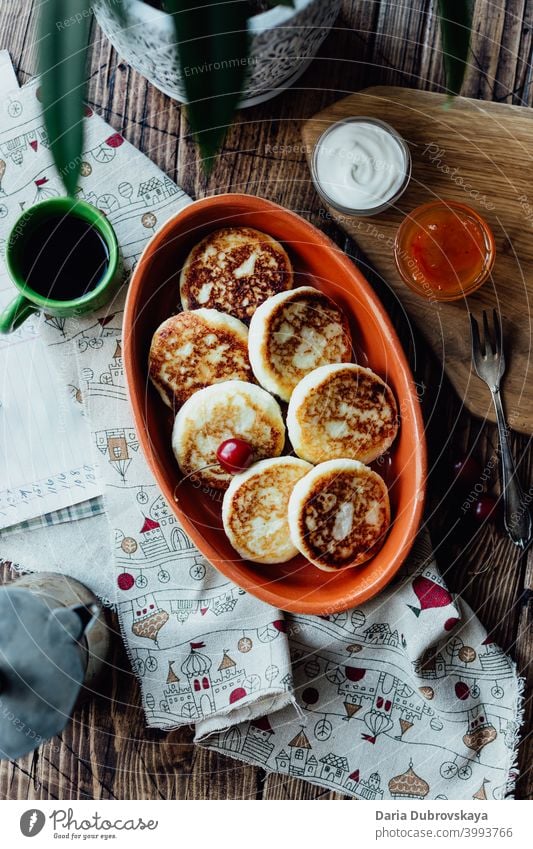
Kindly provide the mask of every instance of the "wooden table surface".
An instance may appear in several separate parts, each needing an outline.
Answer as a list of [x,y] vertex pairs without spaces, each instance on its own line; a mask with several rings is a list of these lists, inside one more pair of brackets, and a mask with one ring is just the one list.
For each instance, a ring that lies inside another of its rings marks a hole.
[[[89,102],[120,132],[195,197],[231,190],[259,194],[298,211],[343,245],[343,236],[326,217],[311,183],[300,138],[301,121],[346,94],[371,85],[403,85],[438,91],[443,82],[434,11],[436,3],[429,0],[345,0],[339,19],[310,68],[293,88],[270,102],[242,112],[227,137],[224,150],[208,181],[202,176],[183,110],[123,63],[96,25],[93,29]],[[145,729],[137,684],[129,669],[117,630],[113,674],[104,694],[80,707],[64,732],[24,759],[0,763],[0,796],[15,799],[222,799],[340,799],[344,797],[296,779],[274,775],[193,746],[191,730],[183,729],[167,734]],[[440,567],[453,591],[460,591],[492,635],[514,658],[531,684],[533,549],[522,555],[497,527],[488,526],[475,530],[458,524],[453,502],[442,498],[449,466],[468,446],[484,466],[494,454],[497,444],[495,428],[469,416],[420,340],[409,350],[423,394],[432,469],[428,489],[428,518]],[[464,89],[464,95],[532,106],[533,1],[525,0],[477,0],[471,63]],[[0,48],[8,48],[22,83],[34,74],[36,69],[35,20],[38,1],[2,0],[0,11]],[[533,796],[532,697],[528,689],[517,798]],[[526,490],[533,480],[533,451],[526,436],[513,437],[514,456],[521,457],[520,476]],[[403,320],[390,308],[401,335]]]

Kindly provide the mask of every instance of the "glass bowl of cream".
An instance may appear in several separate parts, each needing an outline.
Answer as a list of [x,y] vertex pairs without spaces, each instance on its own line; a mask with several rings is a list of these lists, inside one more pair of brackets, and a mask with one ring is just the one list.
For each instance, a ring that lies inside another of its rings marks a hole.
[[325,202],[341,212],[350,215],[367,216],[377,214],[395,203],[407,187],[411,174],[411,154],[405,141],[391,126],[380,120],[368,117],[353,117],[334,123],[319,138],[314,149],[311,166],[312,178],[318,192]]

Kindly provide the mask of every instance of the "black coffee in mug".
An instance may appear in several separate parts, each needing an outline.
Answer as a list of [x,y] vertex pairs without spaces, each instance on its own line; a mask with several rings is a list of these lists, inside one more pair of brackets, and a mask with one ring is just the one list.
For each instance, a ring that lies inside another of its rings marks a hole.
[[110,256],[107,245],[97,228],[90,222],[74,213],[51,213],[35,222],[24,235],[19,255],[21,276],[32,290],[47,298],[58,301],[69,301],[79,298],[93,290],[104,277],[109,267]]
[[8,273],[19,294],[0,312],[0,334],[14,332],[34,313],[40,311],[55,317],[77,317],[99,310],[115,295],[123,281],[119,247],[113,227],[102,211],[83,200],[70,197],[53,197],[37,203],[22,213],[10,231],[5,250],[5,260]]

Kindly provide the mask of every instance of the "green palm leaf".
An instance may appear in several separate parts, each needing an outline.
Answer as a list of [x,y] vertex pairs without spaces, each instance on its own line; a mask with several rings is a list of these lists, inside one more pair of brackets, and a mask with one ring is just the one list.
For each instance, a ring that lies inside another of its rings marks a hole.
[[[206,164],[206,170],[210,170],[241,96],[249,66],[247,23],[250,7],[247,0],[161,0],[161,8],[173,15],[178,45],[179,59],[187,97],[189,119]],[[42,0],[39,24],[41,87],[44,118],[54,160],[69,194],[73,194],[77,187],[83,142],[83,100],[86,77],[86,51],[91,19],[91,0]],[[467,66],[474,0],[438,0],[447,88],[450,94],[459,94]],[[293,0],[269,0],[269,5],[293,6]]]
[[86,54],[91,18],[90,0],[42,0],[39,23],[41,94],[45,124],[54,160],[68,194],[74,194],[78,181],[83,143],[84,94],[86,79]]
[[205,168],[209,171],[239,102],[247,71],[248,42],[247,25],[249,6],[245,0],[165,0],[164,8],[173,15],[178,46],[179,60],[188,103],[188,117],[203,157]]
[[474,0],[439,0],[438,4],[440,20],[442,49],[443,53],[447,89],[449,94],[454,95],[460,94],[467,66],[470,44],[471,29],[473,16]]

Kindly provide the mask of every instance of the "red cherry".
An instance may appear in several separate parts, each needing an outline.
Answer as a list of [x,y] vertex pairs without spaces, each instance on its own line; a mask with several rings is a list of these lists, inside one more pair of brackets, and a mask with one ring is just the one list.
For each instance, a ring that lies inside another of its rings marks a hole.
[[253,450],[250,444],[245,440],[238,438],[231,438],[222,442],[218,447],[216,454],[217,460],[224,470],[232,474],[235,474],[243,471],[251,465],[253,457]]
[[486,522],[494,521],[497,518],[498,506],[497,500],[488,495],[482,495],[475,503],[473,511],[473,516],[478,523],[482,525]]
[[453,466],[453,483],[464,489],[470,489],[480,482],[482,471],[481,467],[477,460],[471,456],[462,456],[457,459]]
[[119,589],[126,591],[132,588],[134,584],[134,579],[132,575],[128,573],[122,573],[117,577],[117,582]]
[[448,619],[445,621],[444,626],[445,631],[451,631],[460,620],[456,617],[452,617]]

